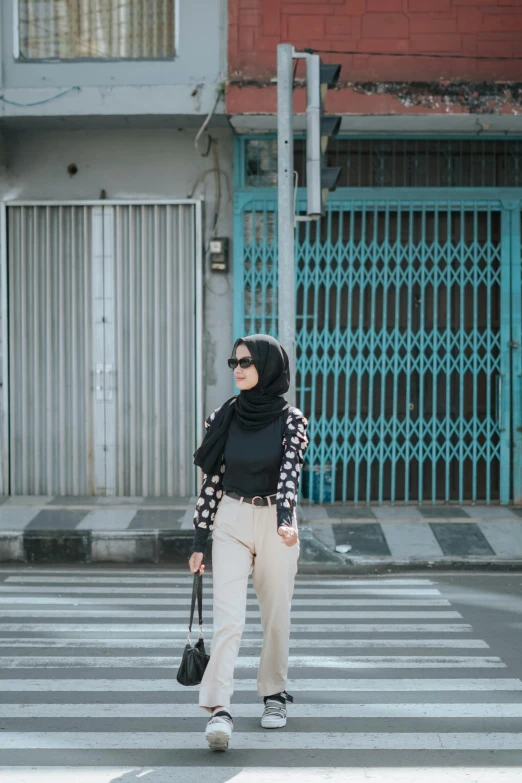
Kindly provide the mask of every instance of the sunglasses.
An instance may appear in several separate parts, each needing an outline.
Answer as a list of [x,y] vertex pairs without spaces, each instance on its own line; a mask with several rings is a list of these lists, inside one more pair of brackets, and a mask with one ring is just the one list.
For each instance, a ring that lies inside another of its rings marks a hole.
[[232,358],[228,359],[228,365],[230,369],[235,370],[239,364],[242,369],[246,369],[252,366],[255,363],[251,357],[245,357],[240,359]]

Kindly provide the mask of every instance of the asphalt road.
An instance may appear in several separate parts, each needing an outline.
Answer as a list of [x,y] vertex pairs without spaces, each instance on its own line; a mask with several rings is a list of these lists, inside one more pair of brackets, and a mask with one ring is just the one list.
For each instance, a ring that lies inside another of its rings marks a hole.
[[[254,591],[249,589],[246,629],[236,671],[236,688],[232,703],[235,725],[230,751],[212,754],[203,738],[206,716],[197,705],[197,690],[180,687],[174,679],[185,639],[191,579],[187,571],[154,567],[50,566],[0,568],[0,777],[1,783],[100,783],[133,782],[264,783],[269,781],[349,783],[436,783],[509,783],[522,780],[522,573],[438,573],[429,571],[343,577],[300,575],[294,598],[288,691],[295,696],[286,728],[269,732],[260,727],[262,704],[254,689],[261,639],[260,621]],[[205,586],[206,639],[211,640],[211,574]]]

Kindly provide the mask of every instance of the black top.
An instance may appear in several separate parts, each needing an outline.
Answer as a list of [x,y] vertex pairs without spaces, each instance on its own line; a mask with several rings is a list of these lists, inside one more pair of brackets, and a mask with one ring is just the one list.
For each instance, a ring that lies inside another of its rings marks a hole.
[[286,416],[283,412],[280,417],[261,429],[253,431],[243,428],[234,414],[231,422],[224,452],[226,468],[223,478],[223,489],[241,494],[246,497],[263,496],[277,493],[280,469],[283,453],[283,433]]
[[[276,501],[278,526],[291,526],[296,511],[300,472],[304,461],[304,455],[308,444],[307,429],[308,422],[300,410],[293,406],[281,416],[282,441],[281,446],[282,454],[278,477]],[[194,528],[195,528],[192,552],[205,552],[208,535],[213,529],[213,525],[224,490],[224,477],[228,468],[223,451],[215,472],[204,474],[194,514]],[[205,421],[206,430],[212,430],[217,415],[222,408],[216,408]],[[277,447],[275,436],[266,438],[267,459]],[[232,459],[237,461],[234,473],[237,478],[240,472],[237,462],[239,449],[231,441]],[[256,456],[256,451],[249,447],[244,449],[241,465],[244,469],[246,454],[252,461]],[[248,431],[248,444],[253,443],[250,439],[253,433]],[[262,493],[257,488],[253,495]],[[252,476],[251,466],[247,475]],[[254,433],[263,438],[260,431]],[[240,438],[245,434],[238,432]],[[238,486],[243,487],[243,482]]]

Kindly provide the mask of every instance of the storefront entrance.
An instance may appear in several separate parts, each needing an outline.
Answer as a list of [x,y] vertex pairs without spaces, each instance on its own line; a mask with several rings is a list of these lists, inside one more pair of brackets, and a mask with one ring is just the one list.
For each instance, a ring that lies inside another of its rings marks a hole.
[[[398,187],[352,187],[338,190],[329,197],[327,214],[320,223],[299,223],[296,232],[297,342],[297,403],[310,419],[311,442],[307,455],[304,498],[317,502],[520,502],[522,495],[520,458],[522,427],[521,366],[520,189],[407,188]],[[236,195],[236,335],[261,330],[277,335],[277,201],[275,191],[265,187],[246,187]]]
[[4,260],[2,280],[2,374],[2,494],[19,495],[191,496],[195,491],[196,477],[192,459],[202,418],[200,329],[197,322],[201,309],[200,206],[190,201],[147,203],[116,202],[8,204],[4,212]]

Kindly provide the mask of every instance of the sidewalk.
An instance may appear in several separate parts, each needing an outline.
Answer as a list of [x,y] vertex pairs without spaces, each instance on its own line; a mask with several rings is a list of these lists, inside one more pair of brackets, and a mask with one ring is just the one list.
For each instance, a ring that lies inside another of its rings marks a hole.
[[[326,506],[298,506],[301,543],[300,570],[349,571],[359,568],[394,566],[410,567],[477,566],[522,568],[522,507],[487,505],[359,506],[338,504]],[[0,562],[39,562],[83,563],[106,562],[159,563],[176,562],[189,556],[192,537],[192,519],[196,498],[148,498],[16,496],[0,500]]]

